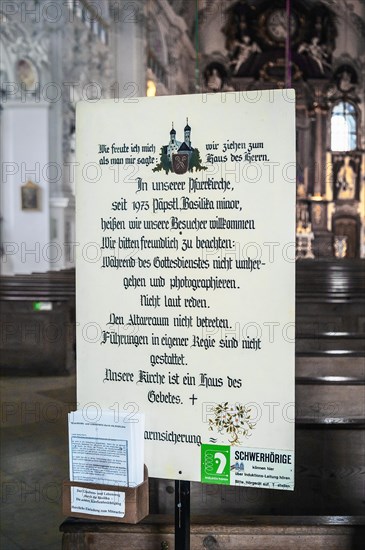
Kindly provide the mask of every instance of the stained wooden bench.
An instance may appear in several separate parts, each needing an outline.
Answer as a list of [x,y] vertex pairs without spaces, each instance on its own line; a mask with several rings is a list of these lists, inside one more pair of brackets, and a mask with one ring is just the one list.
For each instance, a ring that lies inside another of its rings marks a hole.
[[[191,532],[191,550],[205,549],[210,550],[294,550],[303,550],[325,548],[329,550],[362,550],[365,536],[365,518],[353,518],[349,516],[336,517],[332,516],[247,516],[242,515],[216,516],[212,515],[192,517]],[[168,515],[152,515],[136,525],[69,519],[60,526],[63,535],[62,550],[116,550],[174,550],[174,519]]]
[[[191,550],[200,548],[233,550],[254,549],[306,550],[314,548],[325,548],[329,550],[362,550],[365,537],[365,507],[363,487],[365,443],[365,355],[363,346],[365,329],[365,260],[338,261],[328,260],[297,261],[296,294],[296,426],[295,492],[191,483],[191,507],[192,513]],[[128,525],[68,519],[61,526],[64,550],[110,548],[149,550],[174,548],[174,523],[171,514],[175,504],[174,481],[150,478],[150,505],[151,515],[138,525]]]
[[7,375],[51,375],[66,374],[72,371],[75,365],[75,275],[74,270],[64,270],[66,271],[8,277],[0,277],[0,303],[1,307],[0,316],[1,323],[0,366],[1,373]]

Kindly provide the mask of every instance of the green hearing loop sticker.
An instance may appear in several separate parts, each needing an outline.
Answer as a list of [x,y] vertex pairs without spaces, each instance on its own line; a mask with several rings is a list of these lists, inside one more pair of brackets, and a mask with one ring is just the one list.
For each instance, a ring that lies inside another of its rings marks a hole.
[[230,484],[230,446],[202,444],[201,449],[201,480],[203,483],[222,484]]

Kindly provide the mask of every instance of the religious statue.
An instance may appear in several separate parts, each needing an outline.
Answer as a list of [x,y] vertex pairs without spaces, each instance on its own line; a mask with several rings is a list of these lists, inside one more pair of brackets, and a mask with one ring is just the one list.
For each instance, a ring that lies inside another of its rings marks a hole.
[[233,73],[236,74],[238,73],[240,68],[249,58],[253,53],[260,53],[261,51],[260,47],[258,46],[256,42],[251,41],[251,37],[246,34],[242,36],[242,41],[235,41],[234,46],[234,57],[230,63],[233,67]]
[[213,68],[211,72],[207,78],[207,88],[212,91],[214,92],[219,91],[222,89],[222,85],[223,85],[222,79],[218,72],[217,68]]
[[206,67],[203,74],[204,78],[204,91],[213,93],[220,92],[233,91],[232,87],[228,85],[227,80],[227,71],[223,64],[217,61],[213,61]]
[[349,155],[346,155],[342,165],[338,171],[337,175],[337,179],[336,186],[338,189],[337,199],[345,200],[348,199],[354,199],[356,191],[356,183],[357,175],[352,165],[351,158]]
[[37,73],[35,68],[33,64],[28,60],[26,59],[22,59],[17,62],[17,72],[18,78],[22,86],[27,90],[31,90],[37,83]]
[[336,258],[342,259],[346,257],[347,251],[347,243],[348,237],[346,236],[335,236],[334,239],[334,254]]
[[345,70],[338,76],[340,76],[339,85],[339,89],[344,92],[347,92],[354,87],[353,86],[351,79],[351,74],[346,70]]
[[356,72],[350,65],[341,65],[336,72],[334,77],[338,90],[343,93],[346,94],[350,93],[356,86],[358,80]]
[[319,40],[321,40],[316,36],[314,36],[309,44],[305,42],[299,46],[298,51],[299,54],[303,53],[307,53],[315,62],[318,66],[321,73],[324,73],[326,68],[330,68],[330,65],[327,60],[328,56],[325,45],[320,44]]

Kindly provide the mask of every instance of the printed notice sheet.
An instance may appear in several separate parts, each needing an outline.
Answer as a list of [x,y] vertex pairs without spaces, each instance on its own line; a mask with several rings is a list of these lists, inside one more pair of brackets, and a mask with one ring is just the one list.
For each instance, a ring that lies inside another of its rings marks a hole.
[[[144,413],[145,462],[152,477],[198,481],[261,488],[293,490],[294,484],[295,243],[296,166],[295,161],[295,98],[293,90],[273,90],[80,102],[77,106],[76,256],[77,348],[77,399],[80,410],[88,410],[91,402],[96,409],[133,415]],[[95,433],[73,430],[70,442],[73,456],[72,473],[83,479],[131,482],[131,463],[124,461],[130,450],[126,438],[109,432],[104,445],[95,442]],[[92,470],[83,469],[83,460],[93,454]]]
[[143,461],[144,457],[143,446],[143,422],[142,415],[136,415],[132,424],[126,416],[116,419],[111,411],[103,411],[97,419],[89,420],[87,416],[87,410],[69,413],[69,465],[71,481],[120,486],[136,486],[143,482]]

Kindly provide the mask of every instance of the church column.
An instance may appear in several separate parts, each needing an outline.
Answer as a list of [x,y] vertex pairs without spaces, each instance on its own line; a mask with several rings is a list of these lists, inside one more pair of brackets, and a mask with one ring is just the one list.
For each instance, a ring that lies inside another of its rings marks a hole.
[[323,93],[317,82],[315,85],[316,90],[314,104],[315,126],[315,152],[314,150],[315,158],[314,179],[313,194],[316,196],[322,196],[325,194],[326,186],[325,160],[327,139],[326,140],[327,132],[326,124],[327,118],[327,109],[323,101]]
[[316,257],[324,257],[333,255],[332,248],[332,235],[328,232],[327,225],[327,218],[328,202],[325,197],[326,191],[326,156],[327,134],[327,120],[328,112],[324,100],[323,90],[320,84],[316,83],[315,88],[314,121],[315,127],[314,133],[315,141],[314,155],[313,192],[311,206],[311,218],[312,228],[315,236],[314,245],[314,253]]
[[74,215],[74,209],[72,193],[67,184],[67,169],[64,163],[63,144],[63,103],[68,100],[68,88],[64,85],[63,62],[64,51],[66,46],[63,41],[63,25],[66,24],[65,11],[63,11],[63,19],[49,25],[48,29],[50,42],[49,61],[51,70],[50,81],[55,83],[55,88],[60,89],[60,96],[57,101],[50,101],[49,141],[50,155],[55,168],[50,175],[50,241],[52,242],[54,254],[50,269],[57,270],[69,267],[65,251],[67,238],[65,234],[65,222],[70,206]]
[[[1,272],[5,275],[38,272],[44,272],[50,269],[50,260],[52,252],[49,246],[50,229],[49,224],[49,189],[47,169],[49,165],[48,130],[49,124],[49,102],[31,100],[27,97],[27,101],[15,100],[4,100],[1,116],[1,150],[3,175],[2,180],[1,215],[3,219],[2,236],[4,250],[5,254],[2,259]],[[22,202],[22,187],[31,181],[27,188],[37,193],[38,201],[27,200]]]
[[113,51],[115,66],[115,72],[117,80],[117,85],[115,85],[113,95],[126,98],[131,102],[137,97],[142,97],[146,95],[146,54],[145,31],[146,19],[145,15],[146,3],[144,0],[135,0],[133,3],[128,0],[120,0],[118,4],[114,4],[112,17],[113,25]]

